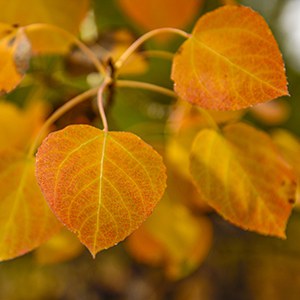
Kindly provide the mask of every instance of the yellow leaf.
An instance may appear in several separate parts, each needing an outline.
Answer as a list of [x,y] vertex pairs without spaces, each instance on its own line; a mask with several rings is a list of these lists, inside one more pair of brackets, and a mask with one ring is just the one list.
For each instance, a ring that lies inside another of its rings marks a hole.
[[177,0],[175,5],[174,0],[166,0],[162,1],[158,0],[146,0],[142,1],[138,0],[118,0],[119,4],[122,9],[130,18],[144,29],[147,30],[151,30],[157,28],[166,27],[183,28],[190,23],[197,14],[198,13],[203,2],[202,0]]
[[198,105],[208,109],[223,110],[235,110],[248,107],[288,94],[286,77],[282,57],[275,40],[264,19],[250,8],[239,6],[224,6],[201,17],[197,23],[190,38],[183,44],[174,58],[171,76],[175,83],[175,90],[182,99]]
[[198,188],[212,207],[226,219],[244,229],[256,231],[263,234],[276,236],[284,238],[286,225],[292,206],[295,201],[296,185],[296,178],[291,168],[283,159],[268,135],[247,125],[241,123],[226,126],[224,130],[224,136],[213,130],[206,129],[199,132],[195,140],[192,149],[190,164],[191,173]]
[[185,101],[178,101],[176,108],[173,111],[168,121],[169,136],[166,147],[166,151],[168,160],[175,168],[177,172],[187,179],[191,178],[189,170],[189,158],[191,146],[194,139],[199,131],[205,128],[211,128],[213,122],[214,123],[221,125],[236,121],[242,117],[245,111],[206,111],[195,106],[192,106]]
[[27,0],[25,4],[23,0],[16,0],[10,1],[0,0],[0,5],[1,9],[0,16],[0,22],[11,24],[16,24],[19,26],[23,26],[35,23],[46,23],[55,25],[73,33],[77,33],[79,30],[79,26],[86,14],[89,7],[89,0],[66,0],[62,1],[56,0]]
[[57,216],[69,229],[77,234],[80,240],[90,251],[94,256],[101,250],[112,246],[121,241],[141,225],[144,220],[151,214],[155,206],[162,196],[164,191],[166,178],[164,165],[160,156],[149,146],[136,136],[130,133],[120,132],[105,132],[93,127],[85,125],[73,125],[52,134],[43,142],[37,153],[37,179],[50,206]]
[[168,198],[164,198],[160,203],[153,214],[143,225],[143,226],[130,236],[126,245],[129,251],[140,262],[156,266],[163,266],[168,277],[172,279],[178,279],[189,274],[199,266],[207,255],[211,245],[212,239],[212,227],[210,221],[204,216],[196,218],[180,203],[172,202]]
[[[0,14],[0,22],[22,26],[24,26],[35,23],[45,23],[54,25],[74,34],[78,33],[81,22],[86,15],[89,8],[90,0],[66,0],[62,1],[56,0],[28,0],[25,5],[24,1],[20,0],[16,0],[10,1],[0,0],[0,5],[1,9]],[[41,29],[37,27],[25,29],[28,37],[31,42],[34,53],[63,53],[69,50],[70,45],[70,41],[56,32],[48,29]]]
[[0,241],[0,260],[8,260],[24,254],[39,246],[53,235],[58,232],[61,226],[49,208],[37,184],[34,172],[34,159],[25,157],[23,153],[14,151],[14,149],[8,149],[0,153]]

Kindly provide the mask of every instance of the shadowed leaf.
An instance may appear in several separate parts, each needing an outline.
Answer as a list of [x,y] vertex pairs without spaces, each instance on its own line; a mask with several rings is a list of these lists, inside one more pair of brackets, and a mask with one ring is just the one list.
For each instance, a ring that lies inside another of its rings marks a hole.
[[175,201],[171,201],[165,197],[161,202],[151,217],[135,232],[130,236],[126,245],[131,254],[140,262],[155,266],[163,266],[168,277],[176,280],[189,274],[199,266],[207,255],[211,245],[212,239],[212,227],[210,222],[207,218],[203,216],[196,218],[189,212],[185,206]]
[[241,123],[226,126],[223,135],[213,130],[206,129],[199,132],[193,144],[190,162],[190,169],[195,183],[210,205],[226,219],[244,229],[256,231],[263,234],[276,236],[284,238],[287,220],[290,214],[295,199],[296,189],[296,178],[291,168],[283,159],[268,135],[247,125]]
[[26,158],[23,153],[14,151],[12,148],[1,152],[0,167],[0,254],[0,260],[4,260],[11,259],[24,254],[39,246],[46,241],[59,230],[61,226],[49,208],[37,184],[34,172],[34,158]]

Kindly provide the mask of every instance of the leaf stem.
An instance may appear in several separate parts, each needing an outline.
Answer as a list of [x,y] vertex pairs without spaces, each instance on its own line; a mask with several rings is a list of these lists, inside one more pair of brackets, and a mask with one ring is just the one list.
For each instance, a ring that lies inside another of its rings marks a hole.
[[98,90],[98,87],[85,91],[79,95],[78,95],[67,102],[55,111],[45,122],[39,131],[36,137],[30,147],[27,156],[30,157],[34,156],[34,153],[36,149],[41,141],[42,138],[46,133],[51,125],[57,120],[65,113],[78,104],[97,94]]
[[[115,84],[116,84],[117,87],[134,88],[138,88],[151,91],[160,93],[173,98],[178,98],[178,95],[173,91],[169,89],[152,84],[143,82],[127,80],[117,80]],[[208,111],[198,106],[197,107],[202,114],[205,118],[210,126],[212,128],[217,131],[220,131],[219,127],[211,115]]]
[[152,57],[165,59],[170,60],[172,60],[174,56],[174,53],[168,51],[160,50],[144,50],[146,51],[141,51],[140,54],[147,57]]
[[103,126],[103,130],[104,132],[108,132],[108,125],[106,116],[104,108],[103,99],[103,93],[105,89],[111,82],[111,78],[106,76],[103,82],[99,88],[97,94],[97,102]]
[[155,29],[146,33],[136,40],[120,57],[116,62],[115,65],[116,69],[120,69],[124,63],[132,53],[133,53],[146,41],[156,35],[166,33],[172,33],[177,34],[185,38],[189,38],[190,34],[182,30],[174,28],[168,27],[163,28]]
[[51,24],[39,23],[34,23],[36,24],[31,24],[24,27],[27,32],[31,32],[48,30],[56,33],[64,37],[77,46],[82,52],[86,54],[86,55],[93,63],[100,74],[104,75],[106,74],[106,70],[105,68],[93,51],[71,33],[61,28]]
[[152,91],[160,93],[173,98],[177,98],[178,96],[175,92],[169,89],[149,83],[137,81],[125,80],[117,80],[116,82],[116,86],[118,87],[133,88],[137,88]]

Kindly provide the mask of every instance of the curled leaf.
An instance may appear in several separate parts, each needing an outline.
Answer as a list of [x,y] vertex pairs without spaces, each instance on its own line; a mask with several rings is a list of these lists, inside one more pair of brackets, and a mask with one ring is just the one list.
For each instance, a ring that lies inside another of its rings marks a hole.
[[37,157],[37,178],[43,192],[51,208],[56,215],[71,231],[75,232],[80,240],[90,251],[94,256],[101,250],[112,246],[121,241],[136,229],[151,213],[163,194],[166,180],[165,169],[161,157],[149,146],[136,136],[130,133],[120,132],[104,132],[96,128],[85,125],[74,125],[49,135],[38,150]]
[[172,77],[175,83],[175,90],[181,98],[192,103],[208,109],[223,110],[236,110],[252,106],[255,104],[265,102],[284,95],[288,95],[284,64],[276,42],[268,26],[262,17],[251,9],[243,6],[224,6],[201,17],[194,28],[190,38],[183,44],[173,60]]
[[268,135],[247,125],[240,123],[226,126],[223,135],[213,130],[207,129],[200,131],[195,140],[192,149],[190,160],[190,169],[196,185],[211,206],[226,219],[244,229],[252,230],[264,234],[277,236],[284,239],[286,224],[296,197],[296,179],[293,171],[280,155],[277,148]]
[[[27,37],[22,29],[17,30],[13,29],[8,29],[8,34],[0,39],[0,66],[1,70],[0,75],[0,90],[4,92],[9,92],[15,88],[19,83],[22,79],[29,66],[29,61],[31,57],[31,45]],[[0,30],[7,25],[4,24],[0,24]]]

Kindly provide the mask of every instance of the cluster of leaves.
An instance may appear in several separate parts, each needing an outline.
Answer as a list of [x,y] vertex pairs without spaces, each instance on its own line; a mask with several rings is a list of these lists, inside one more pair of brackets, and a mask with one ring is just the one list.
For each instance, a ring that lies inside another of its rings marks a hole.
[[[45,121],[47,108],[40,101],[32,100],[23,111],[4,101],[0,102],[1,141],[0,172],[1,180],[0,221],[0,260],[11,259],[37,248],[61,230],[61,223],[74,233],[93,255],[116,244],[132,234],[127,242],[128,251],[144,263],[164,266],[167,274],[175,278],[189,272],[203,260],[209,250],[212,238],[211,223],[204,213],[213,209],[236,226],[263,234],[285,238],[286,224],[297,197],[297,190],[300,173],[298,166],[300,143],[289,133],[278,129],[272,136],[242,121],[244,109],[288,94],[283,60],[273,35],[262,17],[251,9],[243,6],[227,5],[200,17],[191,34],[181,31],[191,20],[202,4],[201,0],[181,1],[146,1],[118,0],[119,8],[135,23],[148,32],[127,48],[131,38],[127,33],[119,32],[119,42],[110,49],[101,49],[99,58],[95,49],[87,46],[75,37],[78,33],[80,24],[90,8],[89,1],[41,1],[35,4],[34,12],[23,14],[17,7],[23,7],[15,0],[13,5],[5,3],[5,15],[1,15],[0,32],[0,89],[6,93],[11,92],[22,80],[32,57],[52,54],[69,55],[74,45],[87,56],[99,72],[96,78],[96,86],[65,103]],[[105,113],[112,104],[114,88],[131,87],[153,90],[178,99],[167,123],[168,134],[164,144],[158,149],[165,159],[154,149],[133,133],[109,131]],[[172,58],[171,78],[174,82],[174,91],[143,82],[119,80],[120,75],[144,72],[148,65],[137,48],[150,37],[157,37],[158,45],[170,39],[170,33],[178,34],[186,39],[175,55],[162,51],[148,51],[148,55]],[[96,95],[104,130],[88,125],[71,125],[47,135],[55,121],[74,106]],[[66,248],[70,237],[63,231],[64,238],[55,236],[60,248]],[[58,245],[53,240],[38,253],[43,261],[48,245]],[[82,249],[74,242],[74,250],[64,255],[75,255]],[[148,221],[137,230],[150,215],[164,194],[164,198]],[[188,207],[196,207],[201,213],[196,217]],[[73,50],[73,59],[78,59],[78,50]],[[166,190],[166,163],[168,171],[168,189]],[[65,18],[65,10],[73,17]],[[41,141],[36,157],[34,152]]]

